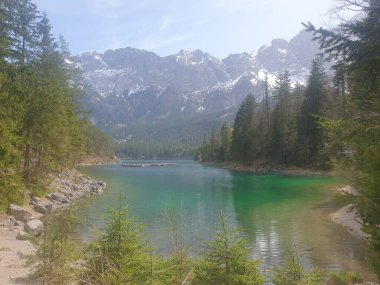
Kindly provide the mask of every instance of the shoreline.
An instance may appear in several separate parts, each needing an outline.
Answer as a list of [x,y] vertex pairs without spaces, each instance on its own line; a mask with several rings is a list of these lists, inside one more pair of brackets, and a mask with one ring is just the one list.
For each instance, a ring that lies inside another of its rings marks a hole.
[[255,165],[249,166],[245,166],[240,164],[218,163],[204,163],[200,162],[202,165],[218,167],[233,171],[261,175],[270,174],[274,174],[296,176],[311,176],[315,175],[328,176],[332,175],[332,171],[327,170],[313,169],[305,168],[301,168],[293,166],[275,165],[269,165],[265,163],[259,163]]
[[[30,272],[30,267],[24,267],[25,259],[21,256],[33,253],[35,249],[31,242],[26,239],[26,235],[39,235],[43,230],[43,225],[40,220],[44,213],[51,211],[55,211],[71,205],[78,201],[94,195],[101,195],[106,187],[105,182],[94,180],[76,170],[68,170],[68,169],[53,178],[49,186],[52,191],[46,194],[43,198],[33,197],[29,197],[23,206],[11,205],[7,214],[0,214],[0,284],[40,284],[28,279]],[[33,223],[38,226],[32,228]]]
[[[371,236],[367,233],[362,230],[363,226],[363,222],[359,215],[358,216],[355,209],[352,203],[344,206],[329,214],[330,220],[336,224],[340,225],[344,228],[346,232],[352,235],[361,240],[368,241]],[[345,185],[335,190],[341,195],[347,195],[358,196],[359,194],[358,190],[354,187],[350,185]]]
[[347,232],[352,235],[359,239],[366,241],[370,238],[369,234],[362,231],[363,224],[361,218],[356,215],[355,210],[355,209],[351,210],[352,204],[350,204],[341,208],[334,212],[329,215],[331,220],[336,224],[341,225],[346,231]]

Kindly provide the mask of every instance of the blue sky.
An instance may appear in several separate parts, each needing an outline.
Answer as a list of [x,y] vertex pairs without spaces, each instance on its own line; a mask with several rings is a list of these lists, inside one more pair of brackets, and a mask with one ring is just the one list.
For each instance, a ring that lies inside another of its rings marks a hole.
[[34,0],[40,10],[47,12],[53,26],[53,32],[57,35],[61,33],[69,44],[72,53],[77,54],[87,51],[95,51],[102,52],[106,50],[130,46],[152,51],[162,56],[177,53],[180,49],[191,50],[199,49],[222,58],[231,53],[250,52],[254,51],[264,44],[269,44],[272,38],[284,38],[288,40],[294,36],[302,27],[301,22],[311,21],[318,26],[328,26],[330,19],[329,11],[334,5],[334,0],[161,0]]

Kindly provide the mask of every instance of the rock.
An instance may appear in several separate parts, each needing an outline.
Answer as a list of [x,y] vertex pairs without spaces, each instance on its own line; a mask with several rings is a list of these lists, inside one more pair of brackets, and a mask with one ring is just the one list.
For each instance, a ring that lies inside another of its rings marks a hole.
[[54,209],[54,205],[51,202],[47,201],[46,202],[42,202],[38,204],[35,204],[34,206],[34,210],[38,212],[38,213],[42,213],[43,214]]
[[43,214],[46,213],[46,209],[44,205],[40,204],[36,204],[38,205],[34,205],[34,210],[39,213]]
[[25,227],[25,223],[21,221],[17,221],[17,219],[14,223],[14,226],[19,226],[23,228]]
[[38,203],[36,204],[41,203],[41,199],[39,197],[33,196],[31,199],[32,203]]
[[17,233],[16,239],[21,240],[25,240],[27,237],[27,233],[25,231],[21,230]]
[[24,227],[20,226],[13,226],[9,229],[12,231],[15,231],[24,230]]
[[26,232],[34,235],[34,236],[38,236],[42,234],[43,232],[43,223],[39,220],[32,220],[28,222],[27,222],[25,226],[25,230]]
[[63,195],[59,193],[55,193],[57,192],[51,194],[51,199],[55,201],[59,201],[57,202],[64,204],[66,203],[69,203],[69,200]]
[[9,214],[14,216],[17,219],[15,220],[19,220],[23,222],[28,222],[28,221],[33,219],[33,218],[32,214],[23,208],[14,204],[11,204],[9,208]]
[[72,186],[71,184],[71,189],[74,191],[79,191],[80,189],[80,187],[78,185],[74,184]]
[[[34,205],[34,210],[39,213],[43,214],[53,209],[53,203],[49,201],[43,201],[42,199],[35,197],[33,198],[32,199],[31,204]],[[52,195],[48,196],[51,197],[51,196]],[[34,199],[35,198],[37,199]]]

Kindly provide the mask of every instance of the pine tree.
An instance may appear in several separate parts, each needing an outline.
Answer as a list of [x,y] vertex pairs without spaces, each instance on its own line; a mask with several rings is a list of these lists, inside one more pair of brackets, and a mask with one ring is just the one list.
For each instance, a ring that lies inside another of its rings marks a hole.
[[218,161],[223,162],[227,161],[229,158],[229,154],[232,136],[232,128],[228,126],[229,125],[225,122],[222,126],[220,130],[220,145],[219,150]]
[[323,275],[321,271],[322,270],[314,269],[309,272],[305,270],[302,264],[301,258],[298,252],[296,250],[292,251],[288,251],[282,266],[276,266],[273,273],[272,280],[273,284],[278,285],[302,285],[300,284],[309,285],[319,285],[323,284]]
[[219,226],[216,230],[214,239],[206,244],[204,249],[201,254],[201,259],[195,270],[194,277],[192,284],[197,285],[208,284],[231,285],[258,285],[264,283],[263,277],[260,275],[258,267],[259,261],[249,260],[250,256],[250,250],[246,240],[242,238],[237,229],[230,227],[227,217],[220,213],[219,218]]
[[235,118],[232,136],[231,149],[231,159],[236,162],[247,163],[251,163],[256,157],[256,150],[255,139],[253,135],[253,124],[254,116],[256,108],[256,103],[255,99],[253,95],[248,95],[244,100],[241,105],[237,113]]
[[9,34],[11,46],[11,59],[19,66],[23,67],[33,59],[35,55],[35,49],[38,36],[37,27],[38,20],[40,16],[36,6],[31,0],[23,0],[13,1],[5,0],[4,5],[6,10],[10,16],[9,25],[9,29],[13,32]]
[[141,225],[137,224],[133,219],[129,218],[127,209],[121,209],[117,211],[113,211],[107,225],[106,231],[102,235],[99,240],[90,243],[85,252],[84,263],[84,267],[81,273],[81,279],[90,284],[113,284],[117,285],[128,284],[149,284],[148,282],[151,278],[150,272],[152,272],[151,267],[149,248],[143,241]]
[[34,265],[32,275],[43,282],[41,283],[45,285],[64,284],[71,284],[75,276],[71,267],[73,262],[79,258],[77,249],[69,237],[78,221],[71,209],[67,209],[59,213],[48,213],[43,217],[44,227],[43,233],[37,238],[32,239],[32,242],[36,248],[36,251],[32,254],[28,256],[27,265]]
[[322,115],[324,105],[326,101],[325,88],[326,88],[324,71],[321,57],[313,60],[311,71],[308,80],[308,84],[305,91],[305,99],[301,107],[298,125],[298,136],[300,152],[299,153],[299,162],[303,165],[311,165],[321,161],[320,153],[323,146],[323,135],[321,126],[318,120]]
[[289,150],[290,146],[288,142],[289,132],[290,112],[289,112],[291,88],[290,75],[287,70],[279,75],[275,85],[273,93],[273,97],[276,101],[276,105],[273,113],[272,126],[272,148],[271,152],[273,160],[279,163],[283,163],[288,161],[289,155]]

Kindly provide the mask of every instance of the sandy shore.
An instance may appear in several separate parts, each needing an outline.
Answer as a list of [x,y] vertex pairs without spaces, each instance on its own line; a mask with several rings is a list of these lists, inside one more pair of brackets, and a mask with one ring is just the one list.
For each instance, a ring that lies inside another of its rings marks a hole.
[[[352,204],[343,207],[338,210],[334,213],[330,214],[332,221],[343,226],[349,233],[360,239],[367,240],[370,236],[370,235],[362,231],[363,223],[362,219],[357,215],[354,208],[351,212]],[[340,194],[346,194],[356,196],[360,195],[358,191],[355,187],[348,185],[336,189]]]
[[355,214],[355,210],[351,211],[349,211],[352,205],[348,205],[346,206],[341,208],[337,211],[336,212],[331,214],[331,217],[334,222],[341,225],[350,233],[356,237],[360,239],[367,239],[371,236],[361,230],[362,226],[362,222],[360,218]]
[[29,241],[21,240],[16,239],[17,233],[16,231],[12,231],[8,228],[4,226],[5,227],[0,227],[0,284],[4,285],[19,284],[35,284],[30,281],[26,281],[29,273],[29,269],[24,267],[23,265],[25,261],[20,255],[26,255],[32,253],[34,249],[32,245]]

